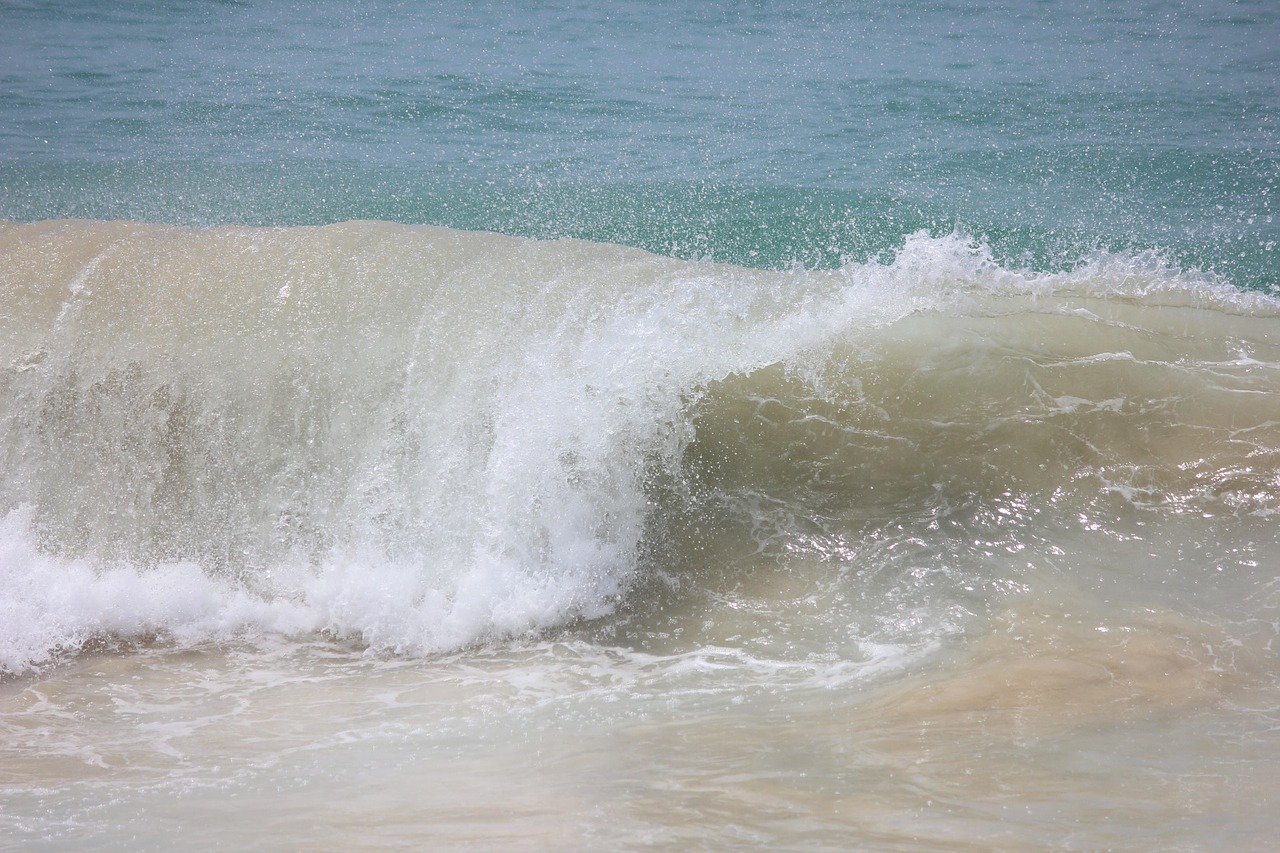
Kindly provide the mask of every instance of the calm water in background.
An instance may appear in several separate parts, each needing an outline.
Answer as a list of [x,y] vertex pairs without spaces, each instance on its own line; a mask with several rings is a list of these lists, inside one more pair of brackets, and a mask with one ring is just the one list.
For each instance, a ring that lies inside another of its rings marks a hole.
[[1272,210],[1280,169],[1280,10],[1268,3],[362,3],[0,3],[0,219],[0,309],[0,837],[17,849],[376,849],[403,846],[531,849],[1266,850],[1276,834],[1280,495],[1280,229]]
[[1244,286],[1275,286],[1277,141],[1280,106],[1280,11],[1259,3],[859,3],[351,4],[327,3],[4,4],[0,214],[21,220],[70,216],[189,223],[317,224],[357,218],[446,225],[543,237],[570,235],[758,266],[830,264],[896,247],[917,228],[987,237],[999,254],[1046,264],[1073,263],[1095,248],[1162,248],[1187,265],[1218,270]]

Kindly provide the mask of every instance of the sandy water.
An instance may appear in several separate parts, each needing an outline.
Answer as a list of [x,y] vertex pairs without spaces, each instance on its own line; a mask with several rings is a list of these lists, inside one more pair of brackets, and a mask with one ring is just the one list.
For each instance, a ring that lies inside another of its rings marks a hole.
[[756,658],[732,645],[706,645],[671,654],[660,639],[627,647],[594,645],[575,638],[486,649],[429,660],[372,659],[340,643],[263,641],[224,648],[144,648],[89,654],[60,670],[3,689],[5,835],[21,849],[212,849],[226,847],[268,850],[500,847],[504,849],[973,849],[1264,850],[1274,832],[1277,688],[1269,650],[1227,642],[1210,626],[1151,611],[1103,628],[1088,620],[1024,603],[1002,615],[971,648],[946,650],[894,676],[895,653],[858,662]]
[[0,218],[0,310],[0,847],[27,849],[515,849],[1254,850],[1275,838],[1277,568],[1280,564],[1280,352],[1277,341],[1280,17],[1267,0],[1204,4],[1139,0],[1084,6],[1022,3],[591,3],[48,3],[0,2]]

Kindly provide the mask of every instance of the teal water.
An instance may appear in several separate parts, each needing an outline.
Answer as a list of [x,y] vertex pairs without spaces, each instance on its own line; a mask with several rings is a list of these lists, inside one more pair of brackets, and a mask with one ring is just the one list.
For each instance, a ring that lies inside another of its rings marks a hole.
[[139,219],[179,224],[319,224],[360,218],[622,243],[682,257],[708,257],[757,267],[830,266],[895,250],[917,229],[985,238],[999,259],[1045,268],[1064,268],[1100,251],[1155,251],[1248,288],[1276,288],[1278,224],[1272,207],[1280,170],[1280,9],[1257,2],[1134,2],[1079,4],[1020,2],[600,3],[14,3],[0,6],[0,216],[25,220],[64,217]]
[[27,850],[318,849],[707,850],[1270,850],[1280,829],[1280,269],[1272,201],[1280,171],[1280,11],[1267,2],[744,2],[676,3],[0,2],[0,847]]

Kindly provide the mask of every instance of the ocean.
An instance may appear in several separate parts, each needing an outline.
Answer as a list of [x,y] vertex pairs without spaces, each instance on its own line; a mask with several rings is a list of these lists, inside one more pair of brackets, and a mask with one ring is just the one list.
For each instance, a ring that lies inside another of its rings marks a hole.
[[735,2],[47,2],[0,1],[0,850],[203,850],[1268,850],[1280,828],[1280,222],[1280,8],[1262,0]]

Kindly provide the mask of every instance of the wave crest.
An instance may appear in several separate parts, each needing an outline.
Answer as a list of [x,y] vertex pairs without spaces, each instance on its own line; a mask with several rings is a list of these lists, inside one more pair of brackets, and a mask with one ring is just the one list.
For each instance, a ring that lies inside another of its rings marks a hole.
[[[961,503],[978,515],[1026,503],[1025,516],[1087,508],[1103,494],[1167,512],[1227,506],[1235,514],[1273,511],[1279,492],[1274,405],[1280,362],[1273,326],[1280,302],[1168,267],[1158,257],[1100,256],[1067,273],[1037,273],[1001,267],[978,241],[914,234],[893,259],[827,270],[764,271],[662,258],[622,247],[371,223],[295,229],[184,229],[126,223],[0,225],[0,293],[7,308],[0,337],[3,581],[11,629],[0,666],[17,672],[94,635],[218,636],[239,630],[328,631],[392,651],[420,653],[609,615],[643,577],[702,559],[733,567],[736,554],[825,550],[870,560],[865,544],[894,513],[928,522]],[[721,557],[706,558],[709,528],[722,531]]]

